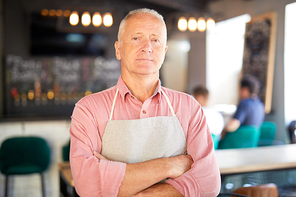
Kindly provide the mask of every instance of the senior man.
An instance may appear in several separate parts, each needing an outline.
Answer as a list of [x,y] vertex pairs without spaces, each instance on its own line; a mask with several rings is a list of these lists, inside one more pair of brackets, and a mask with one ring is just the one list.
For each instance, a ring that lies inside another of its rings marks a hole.
[[117,85],[104,91],[87,96],[81,99],[76,105],[73,112],[70,130],[71,140],[70,163],[75,186],[77,193],[83,197],[92,196],[188,196],[192,197],[207,196],[217,196],[220,190],[220,175],[214,152],[212,139],[201,106],[189,95],[162,87],[159,80],[159,71],[164,60],[167,49],[166,43],[167,37],[166,26],[162,16],[152,9],[137,9],[129,13],[122,21],[119,28],[118,39],[115,44],[116,54],[117,59],[121,61],[121,73]]

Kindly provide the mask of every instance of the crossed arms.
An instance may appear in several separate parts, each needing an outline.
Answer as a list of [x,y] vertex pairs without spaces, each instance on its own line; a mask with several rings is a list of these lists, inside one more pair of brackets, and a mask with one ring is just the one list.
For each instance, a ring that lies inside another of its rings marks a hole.
[[[126,164],[126,170],[124,178],[120,187],[118,196],[157,196],[176,196],[182,196],[179,192],[172,187],[172,186],[165,183],[157,183],[166,178],[176,178],[184,173],[190,169],[193,161],[190,155],[185,155],[173,156],[175,157],[163,158],[155,159],[144,162],[131,164]],[[97,152],[94,152],[94,154],[98,159],[109,160]]]
[[[98,125],[94,116],[83,106],[77,105],[74,113],[72,119],[70,131],[71,135],[70,163],[76,191],[80,195],[85,197],[90,196],[160,196],[194,196],[198,197],[203,195],[212,196],[217,196],[220,189],[220,177],[219,170],[214,152],[212,138],[205,121],[200,113],[195,118],[199,120],[198,124],[188,125],[188,133],[185,129],[186,135],[187,151],[188,155],[182,155],[166,158],[160,158],[140,163],[128,164],[122,162],[110,161],[106,158],[102,158],[100,154],[101,150],[101,134],[97,130],[103,130],[104,126]],[[180,121],[182,124],[182,118],[186,121],[189,117],[180,117]],[[158,183],[167,177],[166,183]]]

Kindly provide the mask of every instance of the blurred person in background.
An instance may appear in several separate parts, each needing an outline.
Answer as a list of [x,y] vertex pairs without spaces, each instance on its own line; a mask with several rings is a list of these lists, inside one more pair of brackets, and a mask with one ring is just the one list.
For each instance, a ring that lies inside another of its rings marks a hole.
[[264,105],[261,101],[258,95],[260,90],[260,83],[258,79],[254,76],[250,75],[246,75],[241,79],[239,93],[240,101],[236,111],[233,117],[226,125],[222,133],[221,137],[224,138],[227,133],[236,131],[241,125],[252,125],[258,127],[259,129],[264,120],[265,116]]
[[219,112],[213,107],[208,106],[209,94],[209,92],[207,88],[203,86],[198,86],[194,88],[193,95],[194,97],[199,103],[202,107],[206,117],[206,120],[208,124],[210,131],[213,135],[218,136],[220,135],[225,125],[224,124],[224,119],[221,113]]

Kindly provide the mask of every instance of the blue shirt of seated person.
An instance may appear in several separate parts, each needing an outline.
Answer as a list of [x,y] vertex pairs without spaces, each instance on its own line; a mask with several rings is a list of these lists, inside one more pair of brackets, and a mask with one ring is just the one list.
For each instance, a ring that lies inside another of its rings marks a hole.
[[233,117],[233,118],[238,120],[240,121],[240,125],[253,125],[258,127],[259,128],[264,120],[265,114],[264,109],[264,105],[256,95],[254,98],[249,98],[241,100]]
[[259,128],[263,122],[265,117],[264,105],[263,104],[260,100],[257,95],[259,94],[260,87],[260,83],[258,79],[254,76],[248,75],[241,80],[240,85],[239,95],[240,97],[240,102],[235,113],[233,117],[227,124],[223,130],[221,135],[221,139],[223,139],[227,133],[228,132],[233,132],[237,130],[241,125],[253,125],[258,127]]

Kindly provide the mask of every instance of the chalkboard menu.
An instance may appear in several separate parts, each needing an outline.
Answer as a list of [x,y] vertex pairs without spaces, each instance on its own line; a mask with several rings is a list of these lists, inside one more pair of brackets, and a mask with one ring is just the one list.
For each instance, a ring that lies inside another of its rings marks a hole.
[[276,20],[277,16],[275,12],[272,12],[264,14],[258,16],[252,17],[251,21],[247,23],[246,27],[245,40],[244,56],[243,65],[243,75],[252,75],[258,78],[261,83],[261,88],[259,96],[261,100],[265,105],[265,112],[270,114],[271,108],[272,95],[273,79],[274,71],[275,51],[276,29]]
[[25,117],[29,116],[38,117],[58,117],[63,116],[70,117],[72,113],[75,103],[84,96],[90,94],[106,89],[115,85],[121,73],[120,66],[120,62],[116,59],[107,60],[102,57],[84,57],[80,58],[66,57],[40,57],[25,59],[19,56],[11,55],[6,56],[5,73],[5,115],[8,117]]

